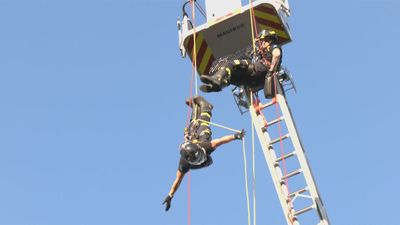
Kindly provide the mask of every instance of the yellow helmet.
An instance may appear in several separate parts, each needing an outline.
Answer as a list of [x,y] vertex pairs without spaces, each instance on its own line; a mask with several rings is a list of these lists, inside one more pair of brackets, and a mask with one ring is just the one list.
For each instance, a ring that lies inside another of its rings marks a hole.
[[258,39],[261,40],[268,40],[277,41],[278,39],[278,37],[275,31],[271,30],[268,30],[264,29],[263,31],[262,29],[258,35]]

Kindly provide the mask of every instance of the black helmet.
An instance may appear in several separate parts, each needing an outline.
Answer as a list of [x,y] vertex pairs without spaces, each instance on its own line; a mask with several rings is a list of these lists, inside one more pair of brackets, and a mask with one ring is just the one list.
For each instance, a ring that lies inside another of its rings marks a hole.
[[263,31],[262,29],[258,35],[258,39],[260,40],[273,41],[277,42],[278,41],[278,37],[275,31],[271,30],[268,30],[264,29]]
[[180,145],[180,153],[183,159],[187,161],[190,164],[195,165],[199,165],[206,161],[207,157],[204,150],[198,145],[188,141],[187,141]]

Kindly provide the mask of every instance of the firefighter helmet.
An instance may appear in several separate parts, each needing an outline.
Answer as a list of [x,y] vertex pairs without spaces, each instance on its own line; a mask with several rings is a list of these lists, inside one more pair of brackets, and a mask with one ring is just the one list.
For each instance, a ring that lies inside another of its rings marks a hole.
[[192,165],[199,165],[203,163],[207,160],[207,157],[205,151],[197,144],[192,143],[192,142],[187,141],[180,145],[180,153],[183,159]]
[[260,40],[273,41],[277,42],[278,38],[278,37],[275,31],[271,30],[263,29],[265,30],[260,31],[260,33],[258,35],[258,39]]

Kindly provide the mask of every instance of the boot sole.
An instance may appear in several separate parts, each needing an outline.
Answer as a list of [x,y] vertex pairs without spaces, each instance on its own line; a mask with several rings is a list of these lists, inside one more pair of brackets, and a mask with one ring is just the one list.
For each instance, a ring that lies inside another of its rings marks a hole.
[[205,84],[207,85],[201,85],[200,88],[201,91],[207,93],[214,92],[218,92],[222,90],[223,89],[217,88],[217,87],[210,84]]
[[211,76],[202,75],[200,78],[200,79],[203,83],[207,84],[218,85],[209,77]]

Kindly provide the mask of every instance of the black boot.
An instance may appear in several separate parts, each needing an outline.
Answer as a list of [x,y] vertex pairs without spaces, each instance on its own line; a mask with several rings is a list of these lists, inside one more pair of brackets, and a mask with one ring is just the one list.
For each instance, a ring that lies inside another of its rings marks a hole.
[[214,82],[210,81],[213,79],[212,75],[201,75],[200,78],[201,81],[206,84],[211,84]]
[[201,91],[206,93],[213,92],[218,92],[222,90],[219,86],[214,85],[210,84],[203,84],[205,85],[201,85],[200,88]]
[[209,111],[209,112],[213,109],[213,105],[205,100],[202,96],[197,96],[193,98],[193,102],[198,105],[199,105],[202,111]]
[[[222,89],[230,84],[229,79],[230,81],[230,77],[231,71],[229,68],[225,67],[221,67],[216,73],[211,76],[203,75],[200,76],[201,81],[206,84],[210,84],[217,87],[210,88],[217,91],[223,90]],[[208,91],[211,92],[213,91]]]

